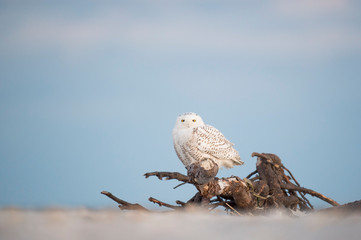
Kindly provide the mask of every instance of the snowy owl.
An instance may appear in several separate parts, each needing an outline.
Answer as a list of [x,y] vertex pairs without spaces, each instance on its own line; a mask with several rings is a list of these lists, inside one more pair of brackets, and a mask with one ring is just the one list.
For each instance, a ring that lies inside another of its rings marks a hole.
[[211,159],[220,167],[232,168],[235,165],[242,165],[243,163],[240,159],[239,153],[233,148],[233,144],[225,138],[223,134],[217,129],[212,126],[205,124],[200,116],[195,113],[186,113],[181,115],[177,118],[175,126],[172,132],[174,147],[178,157],[187,168],[193,163],[199,162],[206,159]]

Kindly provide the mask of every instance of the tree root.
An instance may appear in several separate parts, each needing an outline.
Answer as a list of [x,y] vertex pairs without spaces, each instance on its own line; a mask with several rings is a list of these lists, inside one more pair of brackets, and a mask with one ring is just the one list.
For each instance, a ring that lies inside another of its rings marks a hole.
[[[290,210],[311,211],[313,207],[310,202],[305,196],[305,193],[318,198],[334,206],[339,206],[337,202],[313,190],[302,187],[292,174],[282,163],[280,158],[274,154],[254,152],[251,157],[257,157],[256,170],[249,174],[246,178],[242,179],[236,176],[225,178],[219,178],[215,177],[218,171],[218,167],[211,159],[206,159],[198,164],[193,164],[187,168],[187,175],[176,172],[151,172],[143,174],[146,178],[154,176],[161,180],[177,180],[183,182],[174,188],[187,183],[195,186],[198,191],[193,197],[186,202],[176,201],[178,206],[165,203],[150,196],[149,201],[164,207],[176,210],[184,209],[190,206],[198,206],[212,210],[217,207],[223,207],[228,211],[238,214],[259,214],[272,209],[287,209],[291,214]],[[104,191],[100,192],[120,204],[119,208],[123,210],[136,210],[151,211],[136,203],[132,204],[120,199],[108,192]],[[284,173],[287,172],[289,176]]]

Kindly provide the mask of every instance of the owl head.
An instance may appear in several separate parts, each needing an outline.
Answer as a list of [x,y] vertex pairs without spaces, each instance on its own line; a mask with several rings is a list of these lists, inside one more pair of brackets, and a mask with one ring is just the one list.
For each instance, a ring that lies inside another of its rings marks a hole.
[[185,128],[183,129],[190,128],[194,128],[205,125],[202,119],[198,114],[189,112],[191,113],[185,113],[179,116],[178,117],[176,121],[175,128]]

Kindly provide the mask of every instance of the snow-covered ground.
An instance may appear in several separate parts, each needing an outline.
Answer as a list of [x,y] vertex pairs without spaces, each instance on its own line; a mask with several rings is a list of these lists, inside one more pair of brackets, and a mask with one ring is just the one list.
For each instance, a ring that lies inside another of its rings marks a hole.
[[96,239],[165,239],[169,240],[178,239],[263,239],[319,239],[361,239],[361,214],[344,216],[321,213],[301,216],[297,218],[291,218],[278,214],[260,217],[229,215],[215,211],[210,213],[201,211],[187,212],[161,212],[157,213],[129,212],[112,209],[95,210],[83,209],[58,209],[36,210],[23,210],[14,208],[0,209],[0,240],[25,239],[49,240]]

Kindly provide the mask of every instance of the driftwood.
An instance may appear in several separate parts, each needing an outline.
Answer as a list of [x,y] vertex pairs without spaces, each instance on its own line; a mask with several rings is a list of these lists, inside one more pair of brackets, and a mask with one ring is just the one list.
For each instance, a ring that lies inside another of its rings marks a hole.
[[361,214],[361,200],[360,200],[352,202],[346,204],[334,207],[332,207],[320,210],[319,212],[324,213],[334,213],[342,215],[358,214],[357,215]]
[[149,210],[138,204],[135,204],[129,203],[125,201],[120,199],[113,195],[109,192],[105,191],[103,191],[100,193],[105,195],[119,204],[118,207],[122,210],[138,210],[149,211]]
[[[207,159],[197,164],[193,164],[187,168],[187,176],[177,172],[150,172],[143,175],[147,178],[153,176],[157,177],[161,180],[177,180],[182,182],[178,187],[184,184],[191,184],[195,186],[198,191],[188,202],[176,201],[177,205],[168,204],[154,198],[149,198],[150,201],[164,207],[176,210],[185,209],[190,206],[199,206],[211,209],[218,207],[223,207],[231,212],[239,214],[260,214],[275,209],[282,209],[291,213],[291,210],[309,211],[314,209],[312,205],[305,195],[308,194],[318,198],[334,206],[339,206],[337,202],[313,190],[302,187],[300,185],[293,175],[282,163],[279,157],[275,154],[261,153],[253,153],[251,157],[257,157],[256,170],[243,179],[236,176],[225,178],[219,178],[215,177],[218,172],[218,166],[212,160]],[[114,196],[107,191],[101,192],[119,204],[119,208],[123,210],[137,210],[150,211],[139,204],[129,203]]]

